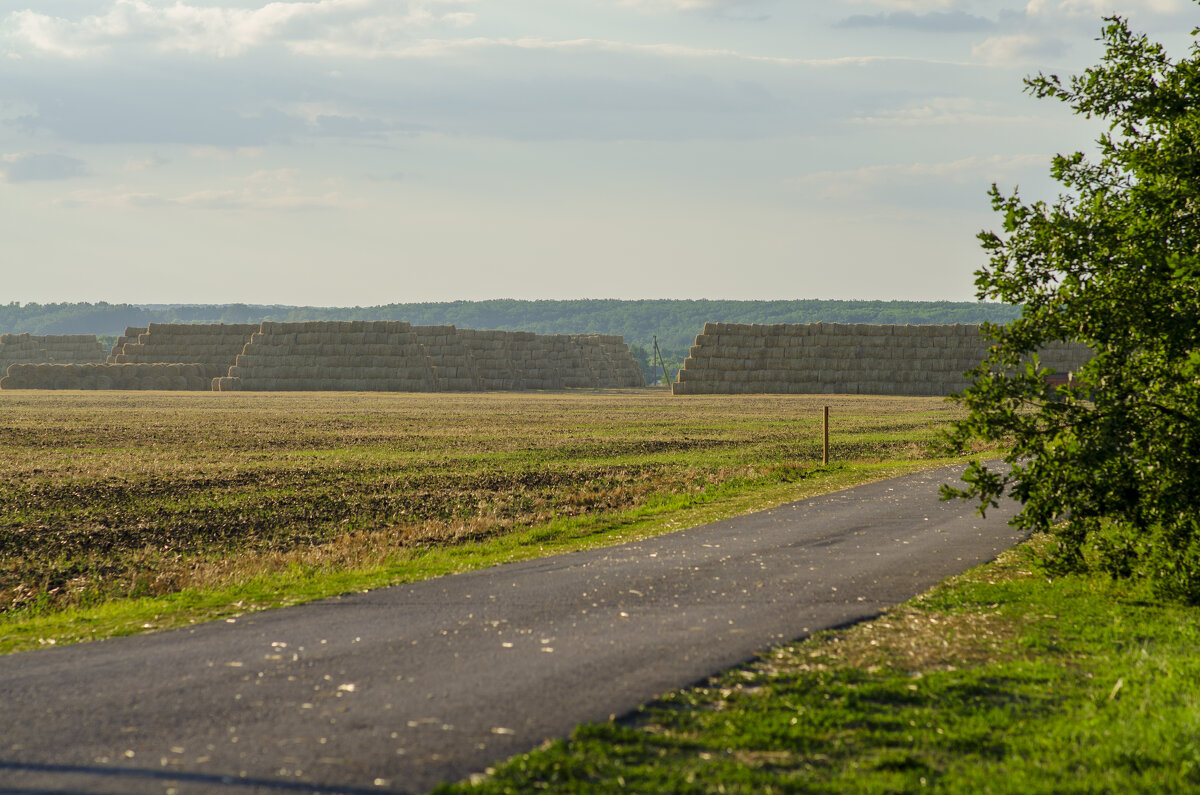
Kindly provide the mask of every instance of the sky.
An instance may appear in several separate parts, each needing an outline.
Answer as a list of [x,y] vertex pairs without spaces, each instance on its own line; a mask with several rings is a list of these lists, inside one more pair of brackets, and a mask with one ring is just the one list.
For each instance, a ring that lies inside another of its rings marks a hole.
[[1181,57],[1189,54],[1200,6],[1189,0],[283,0],[5,0],[0,3],[0,301],[356,305],[450,300],[608,298],[975,300],[974,271],[985,263],[975,234],[999,226],[986,194],[991,183],[1031,199],[1056,196],[1047,165],[1057,152],[1091,151],[1101,123],[1073,116],[1066,105],[1024,94],[1022,78],[1040,72],[1072,75],[1099,61],[1102,17],[1116,13]]

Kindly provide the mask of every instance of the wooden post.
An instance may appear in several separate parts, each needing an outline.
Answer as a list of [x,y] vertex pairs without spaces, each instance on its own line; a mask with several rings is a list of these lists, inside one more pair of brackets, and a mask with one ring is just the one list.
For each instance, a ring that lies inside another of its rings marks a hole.
[[829,406],[825,405],[823,412],[823,445],[822,464],[827,465],[829,461]]

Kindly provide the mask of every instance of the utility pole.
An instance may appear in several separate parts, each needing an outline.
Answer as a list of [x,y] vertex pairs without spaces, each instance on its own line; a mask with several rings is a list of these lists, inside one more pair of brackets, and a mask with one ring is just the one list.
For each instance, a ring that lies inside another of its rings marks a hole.
[[653,338],[654,360],[653,366],[655,370],[661,363],[663,374],[662,380],[664,384],[670,386],[669,376],[667,372],[667,368],[655,335]]

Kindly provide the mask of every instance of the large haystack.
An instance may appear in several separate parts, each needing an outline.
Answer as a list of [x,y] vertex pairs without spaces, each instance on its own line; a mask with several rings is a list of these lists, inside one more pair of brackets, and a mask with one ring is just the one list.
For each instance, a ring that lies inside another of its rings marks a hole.
[[413,326],[412,331],[425,354],[429,359],[438,391],[465,392],[479,391],[482,387],[475,361],[470,350],[454,325],[433,326]]
[[215,365],[193,364],[112,364],[102,362],[85,364],[14,364],[9,367],[8,373],[0,382],[0,389],[10,390],[15,389],[61,390],[66,389],[97,390],[142,390],[197,391],[208,389],[213,378],[221,374],[225,369]]
[[[110,361],[123,364],[144,363],[198,363],[228,369],[259,326],[251,324],[185,324],[151,323],[145,331],[138,333],[136,341],[126,342]],[[126,337],[139,329],[127,328]]]
[[107,363],[116,363],[119,355],[123,354],[125,344],[138,343],[140,335],[148,333],[148,327],[126,327],[123,335],[119,337],[109,352],[107,359]]
[[0,374],[5,373],[9,365],[16,363],[82,363],[103,362],[105,356],[103,346],[94,335],[36,335],[24,334],[0,334]]
[[[988,346],[977,325],[926,325],[906,326],[826,323],[762,325],[707,323],[679,374],[672,393],[679,395],[707,394],[814,393],[945,396],[963,389],[971,383],[963,374],[981,362]],[[1057,343],[1039,352],[1041,364],[1063,374],[1076,370],[1091,357],[1091,351],[1084,345]]]
[[307,322],[294,323],[264,322],[259,332],[254,333],[226,377],[215,379],[211,388],[221,391],[390,391],[427,392],[436,390],[436,379],[430,362],[409,323],[393,321]]

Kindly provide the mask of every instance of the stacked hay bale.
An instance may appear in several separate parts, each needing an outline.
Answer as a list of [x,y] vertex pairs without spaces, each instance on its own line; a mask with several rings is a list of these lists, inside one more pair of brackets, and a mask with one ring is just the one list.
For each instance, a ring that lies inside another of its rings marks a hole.
[[617,335],[540,335],[530,332],[459,329],[457,333],[473,359],[482,390],[556,390],[566,388],[619,388],[645,385],[639,368],[623,338]]
[[37,343],[30,334],[2,334],[0,338],[0,375],[7,371],[8,367],[13,364],[46,362],[48,358],[45,348]]
[[593,384],[599,388],[645,387],[645,381],[641,371],[622,337],[618,335],[608,335],[591,334],[587,335],[573,335],[572,338],[582,351],[584,363],[590,373]]
[[103,345],[94,334],[77,334],[73,335],[56,335],[32,336],[32,340],[46,351],[47,362],[68,364],[101,363],[105,361],[106,355]]
[[107,363],[116,363],[118,355],[122,354],[125,345],[138,342],[140,335],[148,333],[148,327],[126,327],[123,335],[119,337],[111,349],[107,358]]
[[[35,336],[26,334],[0,336],[0,363],[6,366],[7,375],[0,382],[0,389],[78,389],[199,390],[206,389],[212,378],[226,371],[228,364],[196,362],[166,364],[157,359],[155,364],[109,364],[103,346],[94,335],[59,335]],[[23,359],[5,361],[10,337],[14,352],[19,352]],[[126,330],[125,339],[142,330],[130,328]]]
[[[963,374],[984,358],[988,344],[977,325],[931,326],[898,326],[851,324],[794,324],[760,325],[707,323],[672,387],[674,395],[702,394],[817,393],[944,396],[963,389],[971,383]],[[1048,347],[1039,355],[1043,365],[1059,373],[1077,370],[1091,355],[1086,346],[1059,343]]]
[[508,333],[512,364],[515,380],[514,390],[553,390],[562,389],[563,385],[559,371],[552,360],[553,344],[549,336],[536,334],[532,332],[516,331]]
[[55,362],[60,363],[86,363],[103,362],[105,358],[103,346],[94,335],[35,335],[24,333],[0,335],[0,374],[5,373],[9,365],[19,363]]
[[564,388],[597,388],[597,382],[592,371],[585,360],[584,348],[578,341],[575,335],[552,335],[548,337],[549,345],[548,359],[551,364],[558,372],[560,385]]
[[458,392],[479,391],[482,387],[474,359],[464,340],[453,325],[440,325],[438,326],[413,326],[412,330],[424,352],[429,358],[438,391],[454,391]]
[[[223,373],[231,366],[252,335],[259,327],[253,324],[184,324],[150,323],[146,331],[139,334],[136,341],[124,343],[121,351],[112,359],[116,363],[198,363],[217,367]],[[135,331],[132,327],[125,332]]]
[[170,363],[112,364],[101,362],[68,364],[45,363],[37,364],[13,364],[8,369],[8,373],[0,382],[0,389],[160,390],[182,391],[207,389],[213,378],[221,374],[225,369],[215,365]]
[[254,333],[226,376],[213,380],[211,388],[218,391],[397,391],[426,392],[435,390],[436,382],[430,361],[408,323],[395,321],[305,322],[295,323],[263,322],[260,331]]
[[514,367],[512,352],[511,332],[495,330],[458,329],[457,334],[474,361],[481,389],[490,391],[499,390],[511,390],[519,388],[519,380]]
[[609,363],[617,386],[627,388],[646,386],[645,378],[640,366],[634,358],[629,346],[625,343],[623,337],[619,335],[600,335],[601,346]]

